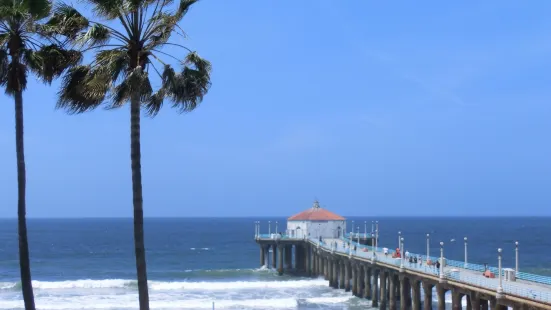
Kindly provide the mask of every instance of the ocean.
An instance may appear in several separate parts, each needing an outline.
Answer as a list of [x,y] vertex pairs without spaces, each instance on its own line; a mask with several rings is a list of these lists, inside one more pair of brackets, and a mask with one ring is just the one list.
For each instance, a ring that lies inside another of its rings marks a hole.
[[[284,229],[285,218],[147,218],[145,225],[151,309],[212,309],[213,302],[216,309],[367,309],[371,303],[343,291],[331,289],[325,280],[287,276],[277,276],[273,270],[259,265],[259,250],[254,241],[254,221],[261,220],[261,233],[268,233],[268,220],[279,223],[279,230]],[[133,251],[132,219],[30,219],[28,223],[34,292],[38,309],[137,309],[138,302]],[[440,241],[444,242],[445,258],[463,260],[464,254],[463,238],[468,237],[468,262],[497,265],[497,248],[503,248],[503,267],[514,267],[514,241],[519,240],[520,271],[551,275],[551,231],[550,218],[357,218],[348,219],[348,227],[352,226],[351,219],[364,232],[364,220],[371,231],[371,221],[379,220],[380,246],[395,248],[398,242],[398,231],[402,232],[406,250],[413,253],[426,253],[426,233],[431,235],[431,253],[438,254]],[[0,224],[0,309],[23,309],[19,279],[16,219],[1,219]]]

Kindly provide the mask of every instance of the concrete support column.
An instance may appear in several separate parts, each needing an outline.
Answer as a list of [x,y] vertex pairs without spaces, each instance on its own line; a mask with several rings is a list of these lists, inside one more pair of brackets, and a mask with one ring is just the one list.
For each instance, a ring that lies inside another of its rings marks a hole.
[[317,272],[317,265],[316,267],[317,259],[316,255],[313,251],[312,255],[311,268],[312,269],[311,276],[314,277],[316,276]]
[[365,271],[364,271],[366,267],[359,264],[357,272],[358,284],[358,289],[357,296],[361,298],[365,297],[364,296],[365,286]]
[[385,271],[386,270],[380,270],[379,274],[380,284],[379,306],[380,310],[384,310],[386,309],[387,301],[387,275]]
[[371,281],[372,269],[371,267],[368,267],[364,268],[364,282],[365,284],[363,297],[367,299],[371,299]]
[[328,258],[328,274],[329,286],[332,287],[333,285],[333,263],[332,258]]
[[420,281],[416,279],[410,279],[411,290],[412,298],[412,310],[420,310],[421,308],[421,298],[420,285]]
[[424,304],[423,309],[426,310],[432,310],[432,295],[433,285],[427,282],[423,282],[422,285],[423,285],[424,297]]
[[497,302],[496,298],[491,298],[489,301],[490,306],[490,310],[497,310]]
[[261,267],[265,265],[265,259],[266,259],[265,255],[266,251],[266,247],[264,245],[260,245],[260,265]]
[[333,272],[333,283],[332,287],[336,289],[339,287],[338,282],[338,273],[339,265],[337,260],[333,260],[332,264],[333,264],[332,268]]
[[527,307],[522,304],[515,303],[513,306],[513,310],[521,310],[528,309],[528,307]]
[[301,246],[299,245],[295,245],[295,253],[294,262],[295,269],[297,272],[300,268],[301,252]]
[[309,244],[305,244],[305,248],[304,246],[305,252],[304,258],[305,262],[305,270],[306,276],[311,276],[311,251],[310,246]]
[[357,283],[356,279],[357,275],[357,272],[355,264],[351,264],[350,268],[351,270],[351,286],[352,295],[357,296],[356,291],[357,293]]
[[277,264],[277,247],[274,243],[272,246],[271,244],[272,250],[272,268],[276,269],[277,267],[276,262]]
[[496,310],[507,310],[508,308],[507,306],[500,304],[499,305],[499,301],[498,301],[495,307]]
[[402,275],[400,275],[400,310],[407,310],[408,308],[408,304],[407,299],[409,295],[407,292],[408,287],[406,277]]
[[406,288],[405,293],[406,291],[406,305],[407,309],[411,309],[412,301],[412,289],[410,279],[411,278],[405,277],[404,280]]
[[396,292],[396,278],[394,274],[393,273],[389,273],[389,310],[396,310],[396,299],[397,301]]
[[349,262],[345,262],[344,266],[345,272],[345,281],[344,283],[345,287],[345,291],[348,292],[351,290],[350,285],[350,275],[351,271],[350,268],[350,264]]
[[324,271],[323,276],[326,278],[324,279],[329,281],[329,273],[330,275],[329,266],[329,258],[325,257],[324,259],[323,257],[323,265],[326,267],[324,268],[325,272]]
[[306,254],[306,248],[305,246],[301,246],[300,249],[300,270],[306,271],[306,258],[308,257]]
[[285,248],[285,263],[284,268],[287,269],[292,269],[292,245],[286,245]]
[[463,295],[456,289],[452,289],[452,309],[455,310],[461,310],[462,308],[462,299]]
[[437,290],[438,306],[438,310],[445,310],[445,294],[446,290],[441,284],[437,285]]
[[345,264],[341,261],[339,264],[339,288],[341,289],[345,289]]
[[488,300],[484,299],[481,299],[480,302],[480,306],[481,310],[488,310],[489,304]]
[[284,251],[283,246],[279,246],[277,247],[278,257],[278,268],[277,270],[279,275],[283,275],[284,256]]
[[372,307],[378,307],[378,283],[379,281],[378,280],[379,270],[375,269],[373,269],[372,274],[373,274],[372,291]]
[[[481,309],[481,306],[480,299],[477,293],[475,292],[470,292],[469,297],[470,304],[472,309],[479,310]],[[487,310],[487,309],[488,308],[484,309]]]
[[[466,296],[465,294],[466,302],[466,310],[472,310],[472,306],[471,299],[469,294],[467,294]],[[479,310],[478,308],[477,310]]]

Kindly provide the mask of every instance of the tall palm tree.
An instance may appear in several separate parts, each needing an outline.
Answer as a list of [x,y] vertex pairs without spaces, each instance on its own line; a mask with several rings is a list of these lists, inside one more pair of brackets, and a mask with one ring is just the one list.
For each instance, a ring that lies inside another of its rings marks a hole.
[[51,1],[43,0],[0,0],[0,85],[5,88],[5,92],[14,98],[15,104],[16,148],[18,189],[18,220],[19,258],[22,288],[25,309],[35,309],[34,298],[31,279],[30,262],[26,220],[26,173],[24,147],[23,93],[27,85],[27,76],[30,71],[34,73],[46,83],[51,83],[54,78],[62,74],[67,67],[80,61],[80,53],[76,51],[67,51],[62,49],[63,44],[50,35],[51,33],[45,30],[43,20],[49,15],[52,7]]
[[[86,18],[73,7],[63,4],[57,6],[50,25],[77,44],[85,51],[90,50],[95,52],[93,61],[87,65],[74,66],[64,75],[59,93],[58,107],[66,109],[70,113],[81,113],[92,110],[105,103],[108,109],[122,107],[125,103],[130,102],[130,143],[134,221],[134,239],[140,310],[149,309],[149,305],[144,238],[140,135],[140,113],[142,109],[150,116],[155,116],[160,110],[165,100],[171,101],[173,107],[182,112],[194,111],[210,87],[210,63],[182,45],[168,42],[172,34],[185,35],[178,24],[197,0],[87,0],[93,7],[93,12],[102,20],[93,21]],[[187,55],[182,59],[161,50],[168,45],[181,48]],[[169,63],[162,60],[164,56],[175,59],[181,67],[181,72],[176,72]],[[160,85],[157,89],[153,90],[151,78],[157,79]]]

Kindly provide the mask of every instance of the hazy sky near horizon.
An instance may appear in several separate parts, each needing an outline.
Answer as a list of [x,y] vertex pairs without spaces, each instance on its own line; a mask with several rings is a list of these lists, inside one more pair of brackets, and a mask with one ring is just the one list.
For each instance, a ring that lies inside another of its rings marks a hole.
[[[310,207],[315,197],[330,210],[347,215],[551,215],[551,142],[551,13],[551,1],[481,1],[402,3],[398,6],[375,1],[286,0],[282,1],[228,1],[202,0],[193,7],[181,25],[190,37],[184,43],[213,63],[212,89],[195,112],[183,116],[168,108],[154,119],[143,118],[142,127],[144,205],[146,216],[286,216]],[[24,95],[28,217],[130,217],[132,212],[128,108],[70,116],[55,108],[57,84],[49,88],[32,79]],[[17,199],[13,99],[3,96],[0,105],[0,217],[15,217]],[[169,50],[179,57],[185,57],[181,50]]]

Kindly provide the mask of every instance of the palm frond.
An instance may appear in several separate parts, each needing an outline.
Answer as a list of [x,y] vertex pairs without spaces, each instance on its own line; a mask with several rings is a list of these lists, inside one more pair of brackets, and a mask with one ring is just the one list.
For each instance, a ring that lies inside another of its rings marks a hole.
[[67,69],[72,66],[79,64],[82,59],[82,53],[76,50],[66,50],[52,44],[41,48],[40,50],[35,53],[39,55],[41,63],[40,70],[38,73],[39,77],[45,82],[49,84],[54,80],[52,79],[59,77]]
[[4,48],[0,48],[0,85],[5,86],[7,82],[7,78],[9,65],[9,58],[8,51]]
[[112,50],[104,50],[97,53],[95,57],[95,62],[94,66],[101,70],[105,70],[110,77],[111,83],[116,83],[122,73],[124,79],[128,75],[128,71],[130,66],[130,58],[128,54],[125,50],[119,49],[114,49]]
[[173,107],[178,109],[181,113],[193,111],[202,100],[204,96],[208,91],[210,87],[210,76],[211,66],[209,62],[201,58],[195,53],[189,53],[185,60],[185,65],[181,73],[175,74],[174,70],[169,66],[165,66],[163,74],[163,85],[173,102]]
[[102,79],[100,75],[94,74],[90,66],[81,66],[83,65],[70,68],[64,76],[61,82],[60,92],[58,92],[59,98],[57,104],[57,108],[61,108],[66,110],[71,114],[77,114],[86,112],[97,108],[104,100],[108,91],[109,85],[108,81]]
[[180,2],[177,10],[174,15],[177,20],[177,22],[181,20],[186,14],[189,10],[192,5],[194,4],[199,0],[180,0]]
[[109,29],[103,25],[99,24],[94,24],[88,28],[88,30],[77,35],[76,41],[82,46],[93,46],[107,43],[111,38]]
[[103,18],[110,20],[118,18],[119,15],[122,9],[124,4],[124,0],[86,0],[94,6],[93,12]]
[[36,73],[40,73],[42,69],[42,59],[38,53],[31,49],[23,49],[22,52],[22,58],[23,62],[32,72]]
[[89,21],[77,10],[73,7],[64,3],[58,3],[53,10],[53,14],[49,20],[45,23],[43,28],[47,31],[52,34],[56,34],[68,37],[70,39],[75,39],[77,35],[89,26]]
[[52,8],[52,1],[48,0],[21,0],[20,3],[21,7],[29,13],[35,20],[39,20],[45,18],[49,15]]
[[7,74],[5,91],[7,95],[12,95],[19,91],[22,91],[26,89],[27,81],[27,69],[25,65],[21,63],[12,61],[8,66]]
[[119,107],[126,102],[130,100],[132,95],[138,93],[142,102],[147,99],[151,96],[152,90],[147,72],[143,71],[141,67],[136,67],[133,71],[129,73],[125,80],[114,88],[113,93],[113,102],[111,108]]

